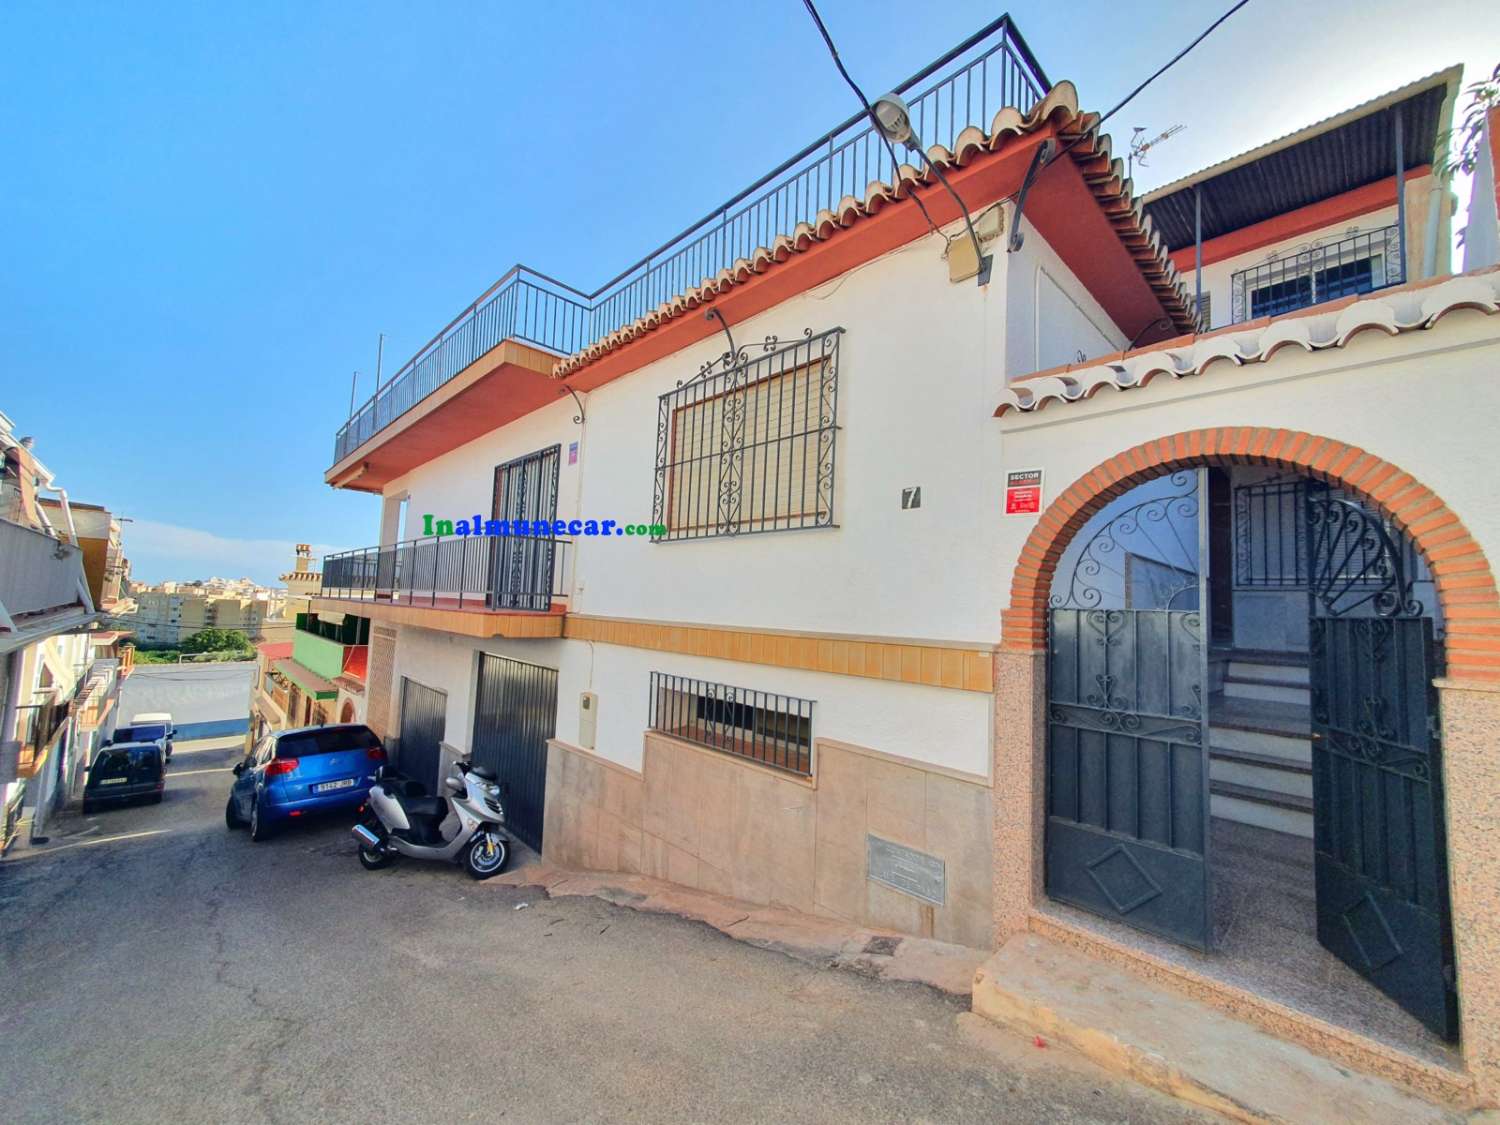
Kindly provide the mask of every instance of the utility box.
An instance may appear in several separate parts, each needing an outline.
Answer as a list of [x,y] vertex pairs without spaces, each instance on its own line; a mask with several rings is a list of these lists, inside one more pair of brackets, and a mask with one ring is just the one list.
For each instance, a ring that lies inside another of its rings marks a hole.
[[592,692],[583,692],[580,694],[579,731],[578,740],[581,747],[591,750],[595,749],[597,725],[597,695]]

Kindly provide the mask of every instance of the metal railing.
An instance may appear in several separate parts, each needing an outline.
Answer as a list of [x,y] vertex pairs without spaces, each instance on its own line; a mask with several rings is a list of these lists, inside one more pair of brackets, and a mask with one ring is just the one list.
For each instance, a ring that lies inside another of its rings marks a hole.
[[1279,314],[1405,282],[1398,226],[1389,226],[1309,248],[1232,274],[1231,284],[1233,323]]
[[807,777],[812,774],[812,700],[654,672],[650,674],[649,727],[654,730]]
[[[799,222],[813,223],[821,210],[833,210],[847,194],[861,199],[871,181],[895,182],[898,176],[889,150],[861,111],[795,153],[770,172],[591,293],[584,292],[521,264],[514,267],[444,328],[354,412],[335,437],[335,463],[506,338],[518,339],[564,356],[574,354],[775,241],[780,234],[791,235]],[[1005,14],[893,88],[909,102],[913,125],[924,144],[952,147],[959,134],[971,124],[986,129],[999,109],[1010,106],[1026,112],[1051,88],[1045,73],[1009,16]],[[897,148],[897,159],[917,166],[920,159]]]
[[520,536],[433,536],[331,555],[324,558],[320,594],[343,599],[364,599],[443,608],[548,612],[554,599],[566,597],[571,540]]

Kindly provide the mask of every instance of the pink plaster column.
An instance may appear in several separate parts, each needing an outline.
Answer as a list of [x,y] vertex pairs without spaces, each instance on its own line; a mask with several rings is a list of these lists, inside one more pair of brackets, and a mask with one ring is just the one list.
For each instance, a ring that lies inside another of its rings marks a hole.
[[1443,776],[1450,889],[1460,1009],[1462,1053],[1477,1090],[1488,1102],[1500,1103],[1500,686],[1475,681],[1439,680],[1443,746]]
[[1045,768],[1045,655],[1039,652],[999,650],[995,653],[993,826],[995,946],[1027,927],[1027,916],[1041,894]]

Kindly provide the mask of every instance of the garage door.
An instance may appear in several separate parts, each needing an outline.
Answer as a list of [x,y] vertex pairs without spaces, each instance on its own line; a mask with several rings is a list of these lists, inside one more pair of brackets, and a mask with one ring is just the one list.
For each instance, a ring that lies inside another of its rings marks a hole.
[[403,677],[401,708],[401,727],[397,766],[401,773],[424,784],[429,794],[438,794],[438,773],[440,761],[440,744],[445,736],[446,693]]
[[481,657],[473,742],[474,764],[489,766],[510,789],[504,801],[508,829],[532,848],[541,851],[548,741],[555,733],[558,671],[484,653]]

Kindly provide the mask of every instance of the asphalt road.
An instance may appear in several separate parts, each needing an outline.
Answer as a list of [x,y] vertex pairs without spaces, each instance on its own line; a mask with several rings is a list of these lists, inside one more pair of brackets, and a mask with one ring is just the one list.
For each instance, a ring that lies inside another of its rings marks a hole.
[[988,1027],[927,988],[874,981],[745,946],[694,922],[633,912],[592,899],[547,899],[536,889],[477,884],[455,867],[409,862],[379,873],[361,870],[345,824],[305,825],[261,845],[225,828],[222,813],[238,743],[179,744],[162,804],[57,820],[50,844],[0,864],[0,1117],[11,1122],[422,1122],[467,1121],[1064,1122],[1204,1120],[1179,1104],[1104,1074],[1071,1055]]

